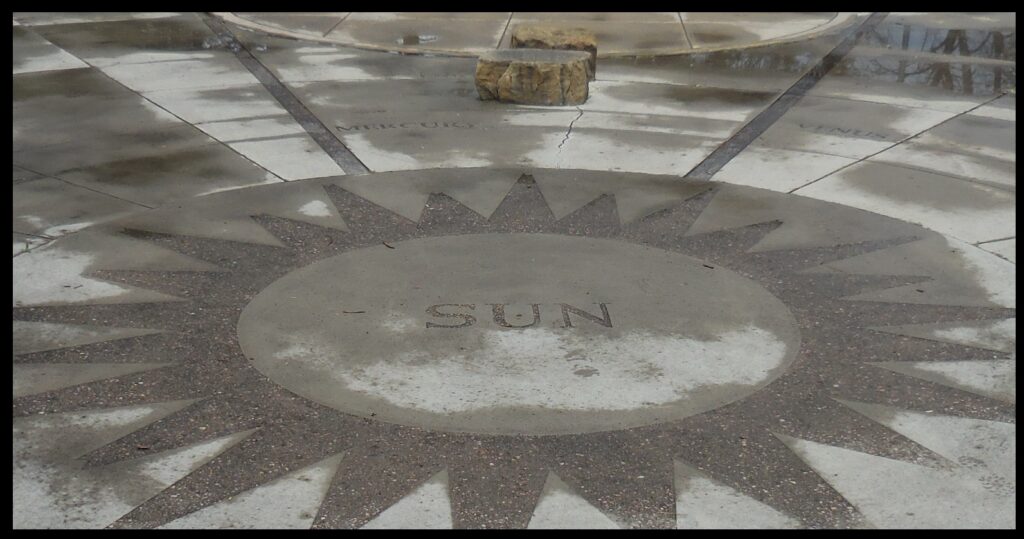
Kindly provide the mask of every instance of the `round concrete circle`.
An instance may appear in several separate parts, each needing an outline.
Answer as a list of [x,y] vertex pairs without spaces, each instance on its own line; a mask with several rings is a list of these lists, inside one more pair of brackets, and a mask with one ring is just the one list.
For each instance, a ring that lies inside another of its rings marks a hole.
[[418,239],[346,252],[291,272],[259,293],[242,312],[238,328],[241,347],[259,371],[292,392],[345,412],[390,422],[441,430],[501,434],[557,434],[614,430],[679,419],[742,399],[781,375],[799,350],[800,335],[788,308],[761,286],[732,271],[681,254],[620,241],[549,234],[479,234]]

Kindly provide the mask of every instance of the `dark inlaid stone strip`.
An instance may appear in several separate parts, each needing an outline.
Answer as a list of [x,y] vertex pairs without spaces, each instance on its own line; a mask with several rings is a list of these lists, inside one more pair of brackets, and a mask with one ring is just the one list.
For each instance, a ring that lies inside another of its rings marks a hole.
[[842,40],[815,65],[772,103],[700,163],[684,176],[688,179],[708,180],[777,121],[847,55],[863,34],[869,32],[887,16],[887,12],[872,14]]
[[206,15],[202,18],[215,34],[228,44],[239,60],[304,129],[313,139],[341,168],[348,175],[370,174],[370,170],[279,80],[255,57],[242,44],[224,22],[210,15]]

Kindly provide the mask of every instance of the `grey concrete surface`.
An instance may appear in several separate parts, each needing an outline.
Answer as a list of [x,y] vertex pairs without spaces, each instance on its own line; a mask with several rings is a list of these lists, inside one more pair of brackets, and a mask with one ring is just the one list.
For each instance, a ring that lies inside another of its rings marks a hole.
[[[684,13],[674,12],[652,13],[523,12],[437,13],[383,13],[356,12],[352,13],[294,14],[264,13],[218,13],[227,20],[244,27],[296,39],[344,45],[373,50],[399,51],[405,53],[438,53],[454,55],[472,55],[484,50],[509,47],[510,27],[542,21],[585,28],[596,34],[601,44],[598,50],[598,56],[673,54],[758,46],[799,40],[840,31],[857,20],[854,13],[795,13],[781,14],[759,13]],[[448,24],[455,19],[459,24]]]
[[[15,13],[13,38],[13,527],[19,528],[1015,528],[1015,18],[1005,13],[891,13],[860,36],[830,71],[817,73],[801,98],[706,181],[682,179],[823,61],[867,14],[715,13],[339,13],[316,14],[90,13]],[[480,102],[473,87],[474,49],[500,48],[510,25],[542,18],[590,25],[606,45],[586,105],[543,108]],[[342,147],[370,173],[346,175],[331,153]]]

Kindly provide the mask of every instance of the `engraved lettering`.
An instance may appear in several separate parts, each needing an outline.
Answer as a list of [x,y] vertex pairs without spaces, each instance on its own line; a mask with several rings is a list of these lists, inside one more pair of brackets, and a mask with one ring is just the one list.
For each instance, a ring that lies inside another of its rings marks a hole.
[[369,130],[373,128],[368,125],[345,127],[341,125],[336,125],[337,129],[345,131],[349,131],[356,130],[354,131],[363,130]]
[[443,128],[470,129],[476,126],[470,123],[457,121],[449,122],[434,122],[405,122],[394,124],[370,124],[347,126],[336,124],[336,129],[342,131],[362,131],[373,130],[396,129],[407,129],[426,128],[430,129],[439,128]]
[[476,318],[469,314],[454,312],[439,312],[437,308],[446,307],[452,307],[473,310],[476,306],[472,304],[439,304],[427,307],[426,312],[432,316],[439,318],[461,318],[464,322],[455,325],[439,324],[431,322],[426,323],[426,328],[461,328],[471,326],[476,323]]
[[[426,328],[463,328],[475,325],[478,319],[465,311],[474,311],[476,304],[451,304],[433,305],[426,309],[427,313],[436,318],[449,318],[461,320],[461,324],[451,319],[450,323],[426,322]],[[533,320],[528,323],[523,314],[515,314],[510,322],[506,308],[512,304],[496,303],[487,303],[492,309],[492,317],[495,325],[503,328],[518,329],[537,327],[541,322],[541,304],[535,303],[529,304]],[[553,303],[561,309],[563,328],[570,328],[574,326],[571,314],[608,328],[613,327],[611,318],[607,303],[595,303],[599,308],[601,312],[600,316],[593,314],[582,309],[566,303]],[[524,312],[526,308],[522,305],[512,311]]]
[[573,327],[570,316],[570,312],[577,315],[606,327],[612,327],[610,314],[605,303],[598,303],[602,312],[603,317],[599,318],[576,307],[567,304],[561,303],[563,322],[565,328]]
[[861,138],[869,138],[879,140],[889,140],[886,135],[870,131],[866,131],[854,128],[847,128],[832,126],[814,125],[810,125],[802,123],[798,123],[800,128],[828,134],[837,134],[850,135]]
[[513,325],[508,323],[505,317],[505,304],[488,304],[492,306],[493,318],[495,323],[502,327],[511,328],[523,328],[535,326],[540,322],[540,317],[539,304],[531,304],[533,316],[533,320],[530,324],[522,325]]

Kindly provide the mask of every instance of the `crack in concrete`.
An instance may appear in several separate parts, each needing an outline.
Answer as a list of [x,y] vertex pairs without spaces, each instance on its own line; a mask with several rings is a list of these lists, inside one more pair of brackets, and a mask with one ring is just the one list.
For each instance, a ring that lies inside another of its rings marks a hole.
[[565,143],[568,141],[572,132],[574,125],[583,115],[584,111],[578,107],[575,107],[578,112],[578,114],[570,123],[567,131],[563,139],[560,143],[557,148],[560,152]]

